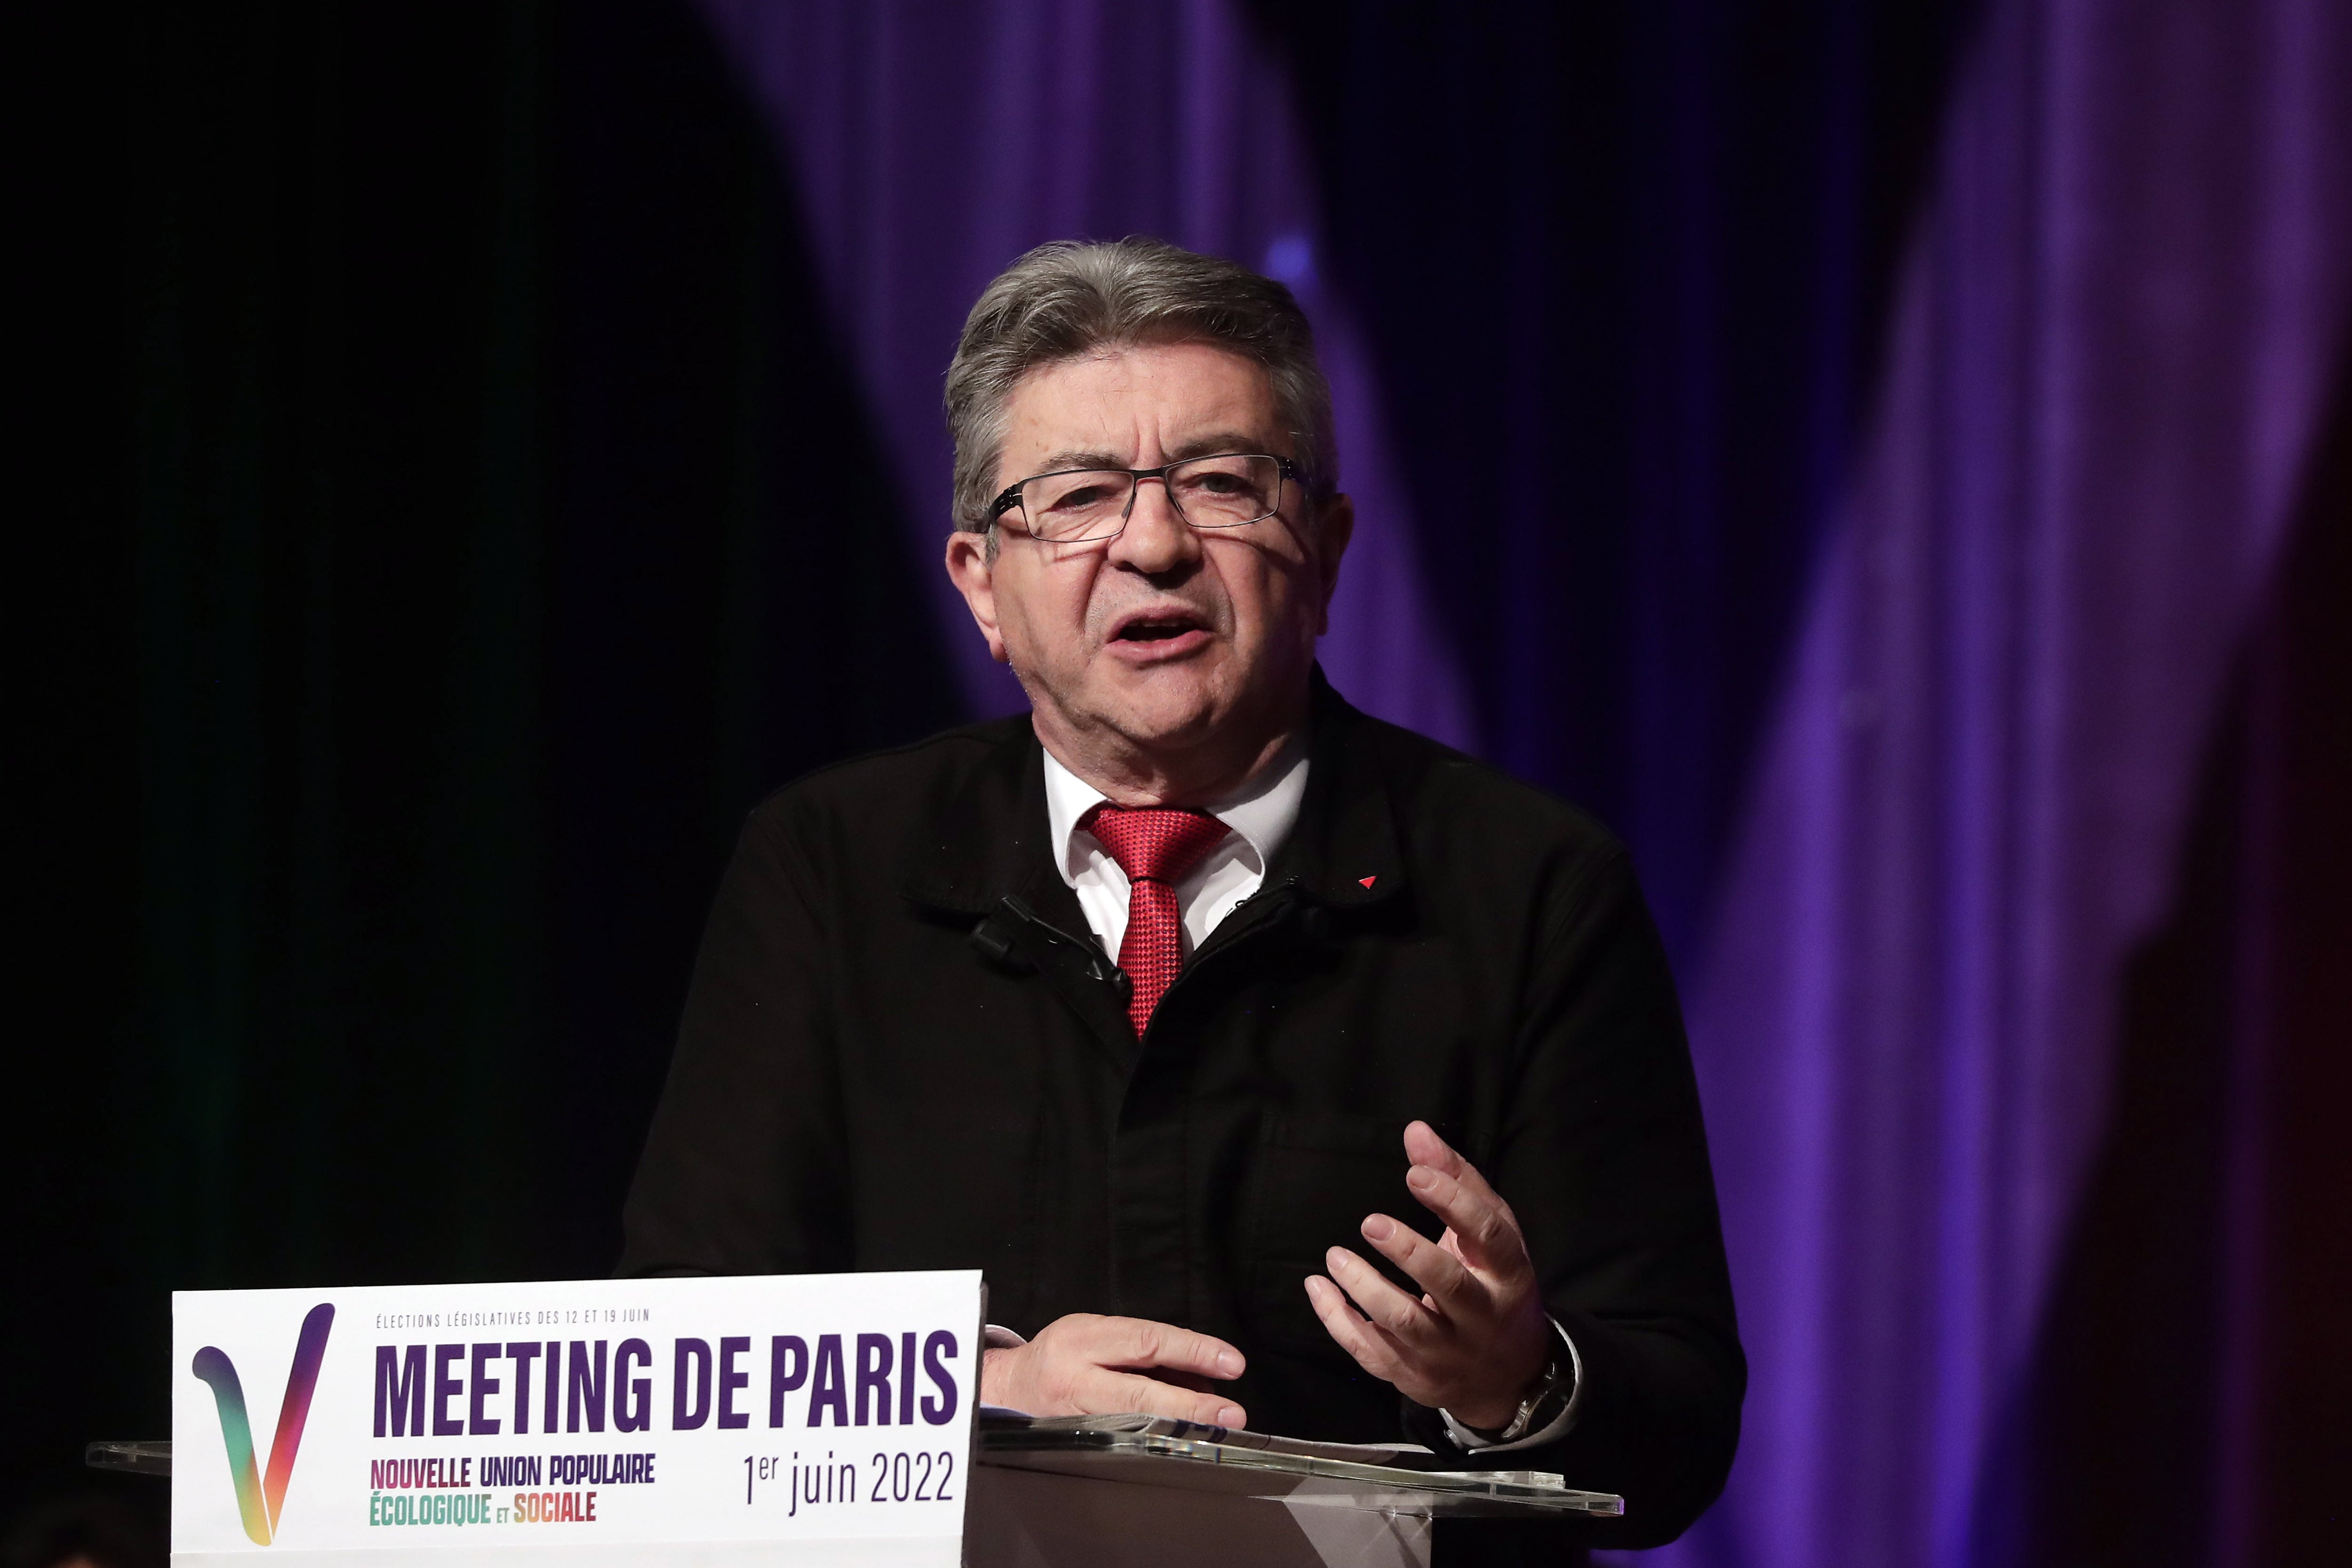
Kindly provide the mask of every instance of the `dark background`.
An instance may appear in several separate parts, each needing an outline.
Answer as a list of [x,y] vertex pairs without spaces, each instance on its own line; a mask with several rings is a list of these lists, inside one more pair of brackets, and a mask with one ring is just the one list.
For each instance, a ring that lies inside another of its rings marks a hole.
[[[504,4],[142,5],[16,18],[19,213],[35,278],[12,314],[21,406],[11,580],[17,887],[3,1509],[95,1487],[149,1509],[153,1492],[79,1471],[84,1441],[167,1432],[169,1289],[604,1274],[707,898],[743,811],[802,770],[962,719],[892,503],[858,395],[826,330],[780,165],[691,11],[656,0]],[[1587,803],[1633,839],[1672,945],[1692,952],[1801,591],[1877,365],[1889,281],[1972,6],[1822,0],[1433,8],[1265,0],[1255,11],[1292,69],[1327,198],[1323,251],[1377,350],[1430,575],[1497,763]],[[2116,1129],[2047,1339],[2046,1407],[2017,1412],[2011,1453],[2073,1456],[2020,1516],[2017,1560],[2190,1562],[2180,1535],[2120,1546],[2196,1477],[2213,1414],[2195,1397],[2150,1400],[2146,1352],[2216,1343],[2223,1218],[2208,1205],[2231,971],[2250,924],[2341,958],[2347,678],[2342,462],[2318,470],[2287,581],[2216,731],[2176,921],[2138,961]],[[2308,1108],[2352,1099],[2326,1052],[2352,1003],[2319,986],[2281,1069],[2282,1214],[2308,1224],[2346,1169]],[[1523,329],[1491,340],[1421,331],[1424,303],[1472,285]],[[2321,1343],[2331,1255],[2287,1293],[2278,1344]],[[2274,1426],[2284,1477],[2321,1411]]]
[[16,861],[25,877],[9,1183],[16,1286],[10,1289],[4,1484],[9,1504],[77,1480],[85,1440],[167,1431],[169,1289],[206,1286],[598,1276],[617,1256],[617,1206],[650,1110],[704,907],[741,814],[765,791],[819,763],[930,731],[959,719],[892,521],[844,529],[797,487],[877,466],[806,287],[777,178],[694,17],[679,5],[256,5],[49,19],[34,183],[41,278],[24,331],[39,508],[18,517]]

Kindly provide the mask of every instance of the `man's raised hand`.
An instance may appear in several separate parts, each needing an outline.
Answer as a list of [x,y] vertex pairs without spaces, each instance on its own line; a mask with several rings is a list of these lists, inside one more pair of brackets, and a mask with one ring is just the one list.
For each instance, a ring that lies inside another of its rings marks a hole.
[[[1074,1314],[1055,1320],[1024,1346],[987,1350],[982,1359],[981,1400],[1038,1415],[1146,1413],[1233,1428],[1244,1426],[1245,1412],[1235,1402],[1205,1387],[1208,1383],[1239,1377],[1246,1364],[1241,1352],[1223,1341],[1165,1323],[1132,1318]],[[1145,1374],[1159,1371],[1175,1382]]]
[[1360,1226],[1365,1239],[1423,1288],[1417,1300],[1353,1252],[1334,1246],[1326,1256],[1331,1277],[1309,1276],[1305,1287],[1329,1334],[1366,1369],[1419,1404],[1445,1410],[1469,1426],[1494,1430],[1507,1426],[1549,1361],[1551,1333],[1521,1232],[1511,1209],[1469,1163],[1444,1142],[1426,1122],[1415,1121],[1404,1131],[1408,1187],[1447,1227],[1434,1244],[1389,1215],[1370,1215]]

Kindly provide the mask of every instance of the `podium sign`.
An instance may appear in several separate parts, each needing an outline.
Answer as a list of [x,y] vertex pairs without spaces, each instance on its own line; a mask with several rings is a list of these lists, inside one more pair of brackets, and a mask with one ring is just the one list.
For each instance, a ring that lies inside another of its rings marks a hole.
[[544,1563],[552,1568],[656,1559],[719,1567],[781,1563],[954,1568],[960,1556],[971,1468],[983,1304],[978,1271],[174,1293],[172,1547],[175,1565],[349,1564],[349,1568]]

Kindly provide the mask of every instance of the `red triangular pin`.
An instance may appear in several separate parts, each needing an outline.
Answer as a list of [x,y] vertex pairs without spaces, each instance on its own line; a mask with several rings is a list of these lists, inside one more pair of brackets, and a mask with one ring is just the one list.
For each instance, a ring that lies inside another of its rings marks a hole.
[[1360,879],[1360,884],[1367,889],[1370,889],[1377,879],[1376,876],[1368,876]]

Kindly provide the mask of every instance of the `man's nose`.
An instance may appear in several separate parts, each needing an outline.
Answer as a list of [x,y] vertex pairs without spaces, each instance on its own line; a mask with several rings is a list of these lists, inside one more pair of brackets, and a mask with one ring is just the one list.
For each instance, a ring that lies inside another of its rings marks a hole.
[[1163,479],[1139,479],[1127,524],[1112,543],[1113,562],[1148,575],[1159,575],[1180,569],[1199,558],[1199,538],[1178,513]]

